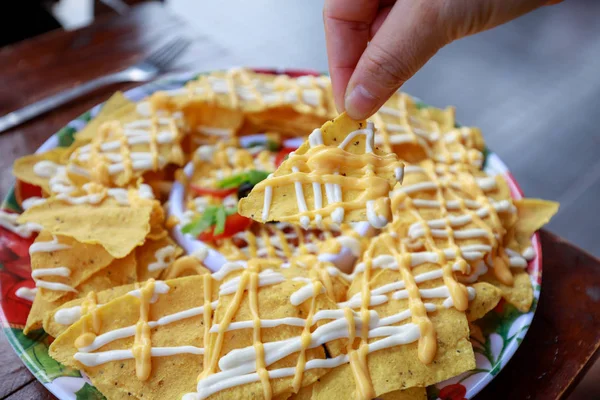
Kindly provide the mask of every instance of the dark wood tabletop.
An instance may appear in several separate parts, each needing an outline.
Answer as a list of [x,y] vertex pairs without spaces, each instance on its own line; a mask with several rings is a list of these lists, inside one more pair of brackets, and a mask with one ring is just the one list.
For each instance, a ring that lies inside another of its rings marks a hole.
[[[131,13],[119,17],[108,16],[98,19],[89,27],[70,32],[56,31],[16,45],[0,49],[0,116],[53,93],[107,73],[126,67],[176,35],[183,35],[192,39],[194,43],[185,55],[174,64],[173,70],[200,70],[213,67],[215,59],[228,60],[235,66],[235,54],[218,45],[210,38],[194,32],[160,4],[148,4],[135,7]],[[475,399],[544,399],[565,398],[581,379],[597,357],[600,343],[600,261],[582,250],[549,232],[541,231],[543,255],[543,278],[541,296],[535,318],[522,344],[512,359],[497,377]],[[4,196],[12,183],[10,171],[15,159],[36,150],[46,139],[69,121],[94,105],[105,100],[116,90],[131,88],[131,83],[105,88],[0,135],[0,196]],[[0,399],[49,399],[54,398],[29,372],[15,354],[4,336],[0,336]]]

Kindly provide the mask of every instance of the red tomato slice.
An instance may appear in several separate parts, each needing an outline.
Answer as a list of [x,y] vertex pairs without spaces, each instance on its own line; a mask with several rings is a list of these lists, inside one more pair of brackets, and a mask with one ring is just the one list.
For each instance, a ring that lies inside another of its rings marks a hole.
[[210,196],[218,198],[224,198],[232,194],[236,193],[237,188],[220,189],[218,188],[207,188],[199,187],[194,185],[190,185],[190,189],[200,196]]
[[295,148],[284,147],[278,152],[275,158],[275,167],[279,167],[281,164],[289,154],[290,153],[296,150]]
[[206,242],[218,240],[227,238],[232,236],[239,232],[243,231],[249,228],[252,223],[252,220],[237,213],[235,213],[227,217],[225,224],[224,230],[221,234],[214,236],[214,227],[212,227],[208,230],[201,233],[198,237],[199,240]]

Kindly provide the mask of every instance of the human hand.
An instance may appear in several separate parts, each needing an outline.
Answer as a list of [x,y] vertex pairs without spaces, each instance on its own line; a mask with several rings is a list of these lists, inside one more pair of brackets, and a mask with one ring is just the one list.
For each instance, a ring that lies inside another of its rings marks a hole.
[[370,117],[400,86],[423,66],[440,48],[457,39],[495,27],[542,6],[557,3],[562,0],[325,0],[323,15],[325,28],[329,66],[335,101],[339,112],[345,110],[353,119],[364,119]]

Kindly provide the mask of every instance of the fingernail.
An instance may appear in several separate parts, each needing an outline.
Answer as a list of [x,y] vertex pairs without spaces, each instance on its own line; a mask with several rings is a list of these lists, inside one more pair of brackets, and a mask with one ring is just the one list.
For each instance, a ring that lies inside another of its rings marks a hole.
[[347,114],[354,119],[363,119],[369,117],[373,112],[376,103],[376,99],[364,86],[359,84],[352,89],[349,95],[346,96],[345,101],[345,106]]

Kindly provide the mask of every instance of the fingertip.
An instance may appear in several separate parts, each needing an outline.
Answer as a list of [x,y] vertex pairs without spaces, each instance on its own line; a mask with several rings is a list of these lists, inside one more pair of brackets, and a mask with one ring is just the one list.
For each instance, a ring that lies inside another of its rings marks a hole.
[[344,104],[346,112],[352,119],[357,120],[367,119],[369,117],[374,113],[377,107],[378,100],[363,84],[358,84],[352,88],[347,92],[344,100]]

